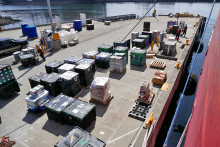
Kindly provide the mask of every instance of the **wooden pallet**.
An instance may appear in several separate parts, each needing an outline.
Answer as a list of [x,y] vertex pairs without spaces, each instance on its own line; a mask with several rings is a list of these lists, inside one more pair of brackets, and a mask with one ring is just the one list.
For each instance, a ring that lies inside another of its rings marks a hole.
[[83,91],[82,89],[77,95],[73,97],[73,98],[77,99],[79,96]]
[[[155,93],[152,91],[150,91],[148,99],[146,103],[144,104],[151,105],[152,102],[155,96]],[[137,97],[137,100],[136,98],[135,102],[139,102],[139,97]],[[142,101],[142,103],[143,103],[143,102]]]
[[81,86],[82,88],[89,89],[91,85],[91,84],[87,86]]
[[89,102],[94,103],[100,104],[105,106],[109,104],[108,103],[115,97],[111,95],[108,99],[107,103],[105,104],[99,101],[95,100],[91,98],[89,101]]
[[120,74],[121,74],[128,68],[126,68],[121,72],[113,71],[114,70],[111,71],[110,69],[110,72]]
[[167,63],[155,61],[153,61],[150,63],[150,67],[158,68],[163,69],[165,68],[166,64]]
[[32,40],[40,38],[38,37],[35,37],[31,38],[27,38],[28,40]]

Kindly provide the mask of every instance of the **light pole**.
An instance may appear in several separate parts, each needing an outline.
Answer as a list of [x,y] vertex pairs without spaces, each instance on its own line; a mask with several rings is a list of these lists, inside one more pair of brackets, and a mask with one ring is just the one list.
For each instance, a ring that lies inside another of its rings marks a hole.
[[49,15],[51,23],[52,33],[52,37],[54,35],[54,31],[52,23],[53,22],[52,17],[51,8],[50,4],[50,0],[47,0],[47,3]]

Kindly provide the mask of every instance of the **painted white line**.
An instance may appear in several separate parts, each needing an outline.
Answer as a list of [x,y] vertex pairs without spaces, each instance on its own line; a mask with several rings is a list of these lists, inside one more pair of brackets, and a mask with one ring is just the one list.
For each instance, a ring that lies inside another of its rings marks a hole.
[[139,128],[137,128],[125,134],[114,139],[106,143],[109,144],[110,144],[128,135],[132,133],[137,131]]

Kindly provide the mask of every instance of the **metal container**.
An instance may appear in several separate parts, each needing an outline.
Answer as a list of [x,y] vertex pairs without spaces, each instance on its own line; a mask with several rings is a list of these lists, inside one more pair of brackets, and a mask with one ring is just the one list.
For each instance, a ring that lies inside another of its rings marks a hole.
[[163,50],[163,54],[169,56],[171,56],[175,54],[176,52],[176,41],[168,41],[166,42],[165,42]]
[[20,56],[19,58],[20,52],[21,51],[17,51],[13,53],[15,61],[16,62],[20,61]]
[[143,25],[143,31],[150,31],[150,22],[149,21],[145,21]]

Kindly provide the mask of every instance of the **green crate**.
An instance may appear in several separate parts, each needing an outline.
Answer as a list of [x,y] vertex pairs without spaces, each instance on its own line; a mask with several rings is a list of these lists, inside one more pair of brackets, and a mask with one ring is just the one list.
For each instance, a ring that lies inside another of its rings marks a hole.
[[126,53],[126,59],[128,62],[128,47],[118,46],[113,50],[113,53]]
[[109,45],[104,45],[104,44],[98,47],[98,52],[101,53],[102,52],[113,53],[113,46]]
[[131,58],[130,63],[130,64],[136,66],[144,66],[146,63],[146,51],[144,51],[141,53],[131,52],[130,55],[130,60]]

